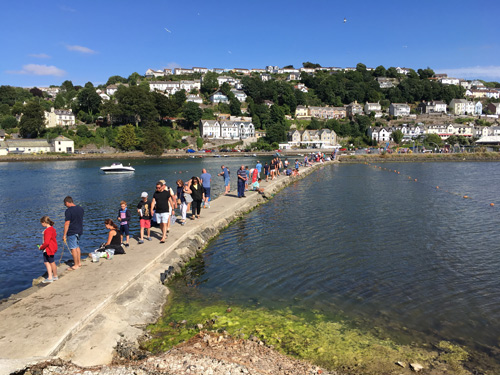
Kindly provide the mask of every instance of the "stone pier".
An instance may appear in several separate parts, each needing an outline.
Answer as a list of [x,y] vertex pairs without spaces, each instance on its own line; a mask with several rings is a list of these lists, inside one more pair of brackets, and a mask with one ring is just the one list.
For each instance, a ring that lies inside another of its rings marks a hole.
[[[255,192],[246,192],[246,198],[238,199],[235,193],[237,185],[233,185],[232,194],[212,200],[210,209],[202,209],[200,220],[187,220],[185,227],[178,224],[172,225],[166,244],[159,244],[160,230],[152,228],[153,241],[138,245],[136,239],[132,239],[126,255],[117,255],[111,260],[102,259],[97,263],[93,263],[87,258],[79,270],[62,272],[59,280],[50,284],[35,287],[31,292],[12,297],[4,303],[0,315],[0,375],[23,369],[28,364],[55,357],[71,361],[78,365],[87,366],[111,363],[113,348],[120,339],[135,341],[142,335],[147,324],[155,322],[160,316],[162,307],[167,298],[168,290],[160,280],[160,275],[171,267],[177,272],[206,246],[207,242],[233,221],[268,199]],[[265,196],[270,197],[291,183],[332,162],[327,162],[300,169],[300,176],[292,177],[281,176],[275,180],[260,184],[265,188]]]

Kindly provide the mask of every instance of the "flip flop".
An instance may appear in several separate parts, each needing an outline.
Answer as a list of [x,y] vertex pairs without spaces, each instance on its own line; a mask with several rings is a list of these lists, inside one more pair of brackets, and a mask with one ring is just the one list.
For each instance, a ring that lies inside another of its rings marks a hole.
[[76,270],[78,268],[68,267],[67,270],[68,271]]

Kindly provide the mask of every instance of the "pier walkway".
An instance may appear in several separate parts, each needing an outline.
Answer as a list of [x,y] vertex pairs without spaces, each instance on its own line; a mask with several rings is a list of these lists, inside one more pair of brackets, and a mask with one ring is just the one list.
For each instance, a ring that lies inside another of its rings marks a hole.
[[[70,360],[79,365],[86,366],[111,363],[114,345],[121,339],[136,341],[144,332],[145,325],[157,321],[169,290],[160,282],[160,274],[172,266],[177,271],[227,225],[265,200],[261,195],[255,192],[246,192],[246,198],[237,199],[235,184],[230,195],[222,196],[211,202],[211,209],[202,209],[201,219],[193,221],[188,219],[185,227],[174,223],[165,244],[159,244],[160,233],[158,228],[152,229],[153,241],[139,245],[133,238],[126,255],[117,255],[111,260],[102,259],[97,263],[91,263],[89,259],[83,261],[80,270],[63,272],[59,280],[47,285],[34,287],[33,292],[21,297],[13,296],[6,302],[7,306],[0,311],[0,375],[6,374],[24,368],[27,364],[54,357]],[[319,163],[307,168],[301,168],[299,176],[293,178],[282,175],[275,180],[262,183],[266,196],[270,196],[294,181],[331,162]]]

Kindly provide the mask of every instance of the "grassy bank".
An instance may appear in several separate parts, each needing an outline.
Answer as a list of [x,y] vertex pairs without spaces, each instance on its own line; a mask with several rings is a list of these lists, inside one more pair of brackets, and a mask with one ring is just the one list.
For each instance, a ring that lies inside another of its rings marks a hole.
[[469,161],[500,161],[500,153],[488,152],[483,153],[479,152],[477,153],[459,153],[441,154],[437,153],[403,154],[376,154],[354,155],[342,155],[337,159],[341,162],[351,162],[355,163],[364,162],[438,162]]

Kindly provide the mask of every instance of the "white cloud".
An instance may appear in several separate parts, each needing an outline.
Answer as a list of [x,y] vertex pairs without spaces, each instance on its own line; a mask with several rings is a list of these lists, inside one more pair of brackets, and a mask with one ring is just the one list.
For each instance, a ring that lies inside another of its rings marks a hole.
[[44,53],[40,53],[38,54],[31,54],[28,56],[41,59],[48,59],[52,57]]
[[12,74],[37,75],[48,76],[63,76],[67,73],[65,71],[54,66],[41,65],[35,64],[28,64],[23,66],[22,70],[16,71],[7,71],[7,73]]
[[473,79],[500,80],[500,66],[476,66],[474,67],[469,67],[446,69],[436,69],[436,73],[445,73],[452,77],[469,79]]
[[97,53],[97,52],[87,47],[76,45],[66,45],[66,48],[70,51],[74,51],[79,52],[85,54],[93,54]]

